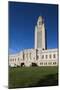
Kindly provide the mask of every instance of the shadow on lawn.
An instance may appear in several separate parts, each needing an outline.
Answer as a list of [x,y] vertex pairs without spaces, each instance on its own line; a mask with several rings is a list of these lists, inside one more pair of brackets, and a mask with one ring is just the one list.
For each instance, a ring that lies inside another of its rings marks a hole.
[[[48,86],[54,86],[58,85],[58,73],[54,74],[53,74],[45,76],[45,78],[39,80],[35,86],[35,87]],[[32,86],[34,87],[33,84]]]
[[37,82],[30,85],[28,83],[24,83],[26,84],[22,86],[19,85],[14,87],[15,86],[9,88],[22,88],[35,87],[40,87],[44,86],[42,87],[47,86],[54,86],[58,85],[58,73],[55,74],[47,75],[42,79],[41,79]]

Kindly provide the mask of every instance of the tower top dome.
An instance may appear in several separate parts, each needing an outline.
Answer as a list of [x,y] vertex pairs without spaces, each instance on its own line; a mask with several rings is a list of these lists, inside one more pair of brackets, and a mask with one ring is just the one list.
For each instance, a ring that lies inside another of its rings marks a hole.
[[42,16],[39,16],[38,19],[39,22],[42,23],[44,22],[42,21],[44,21]]

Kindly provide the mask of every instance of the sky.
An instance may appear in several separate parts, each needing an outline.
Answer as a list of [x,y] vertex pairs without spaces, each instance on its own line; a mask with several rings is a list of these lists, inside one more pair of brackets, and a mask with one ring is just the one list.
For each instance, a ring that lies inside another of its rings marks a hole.
[[10,2],[8,3],[9,5],[9,12],[8,10],[9,14],[8,12],[9,20],[8,18],[9,24],[8,23],[9,27],[9,53],[16,53],[22,50],[30,48],[34,48],[34,38],[35,26],[37,23],[38,18],[39,16],[43,16],[46,30],[47,34],[47,48],[50,49],[54,48],[58,48],[58,5],[48,4],[38,4],[34,3],[36,4],[31,3],[15,2]]

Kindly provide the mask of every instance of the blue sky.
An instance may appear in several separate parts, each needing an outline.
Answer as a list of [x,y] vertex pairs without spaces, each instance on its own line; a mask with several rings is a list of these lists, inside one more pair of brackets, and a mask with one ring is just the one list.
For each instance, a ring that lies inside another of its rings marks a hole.
[[37,20],[39,16],[43,16],[44,20],[47,33],[47,48],[58,48],[58,7],[57,5],[43,4],[36,4],[30,3],[14,2],[9,2],[9,53],[16,53],[24,49],[33,48],[34,48],[34,36],[35,26],[37,22]]

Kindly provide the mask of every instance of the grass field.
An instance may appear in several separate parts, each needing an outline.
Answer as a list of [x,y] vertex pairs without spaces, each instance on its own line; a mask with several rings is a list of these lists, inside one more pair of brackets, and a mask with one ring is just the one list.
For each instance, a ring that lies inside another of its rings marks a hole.
[[37,87],[44,86],[51,86],[58,85],[58,67],[54,66],[55,67],[21,67],[13,68],[9,68],[9,88],[21,88],[24,87],[22,88],[27,87],[35,87],[39,86]]

